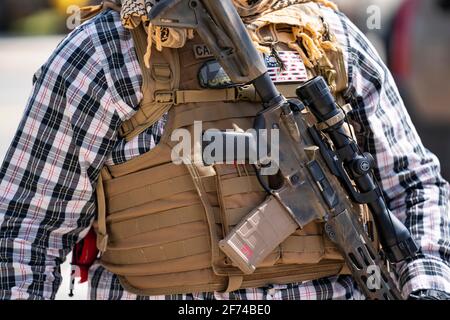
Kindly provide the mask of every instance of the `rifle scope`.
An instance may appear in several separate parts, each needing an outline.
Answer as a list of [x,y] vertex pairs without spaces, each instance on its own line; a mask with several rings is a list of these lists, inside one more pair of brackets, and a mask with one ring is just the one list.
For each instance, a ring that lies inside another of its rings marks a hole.
[[[345,121],[343,120],[331,122],[333,124],[323,131],[328,134],[336,149],[336,153],[343,164],[349,177],[353,179],[359,192],[368,196],[366,202],[371,210],[379,236],[381,245],[386,256],[391,262],[399,262],[414,256],[419,249],[417,245],[412,238],[409,231],[388,209],[383,198],[381,190],[372,177],[372,170],[375,162],[369,153],[362,153],[353,139],[349,137],[343,127]],[[310,80],[296,90],[297,95],[316,117],[319,121],[324,122],[336,116],[342,112],[338,107],[332,94],[324,78],[319,76]],[[348,188],[354,188],[348,184],[343,184]],[[354,190],[349,194],[355,194]]]

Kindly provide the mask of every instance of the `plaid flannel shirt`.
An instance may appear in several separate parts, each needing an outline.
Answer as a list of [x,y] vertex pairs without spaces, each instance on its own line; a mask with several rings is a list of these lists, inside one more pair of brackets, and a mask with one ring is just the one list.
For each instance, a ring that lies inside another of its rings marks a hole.
[[[122,122],[134,114],[142,97],[141,89],[142,76],[133,46],[131,34],[121,26],[119,15],[112,11],[106,11],[76,29],[61,42],[49,59],[34,76],[33,90],[21,122],[0,171],[0,299],[53,299],[62,279],[59,266],[76,243],[86,235],[96,215],[95,188],[100,170],[104,164],[118,164],[149,151],[158,141],[163,129],[164,119],[130,142],[119,139],[117,132]],[[323,15],[343,47],[349,78],[349,88],[345,96],[354,108],[352,115],[361,125],[360,131],[365,139],[362,148],[374,155],[376,162],[375,174],[381,185],[390,210],[404,222],[422,248],[420,256],[412,262],[398,266],[399,282],[405,297],[414,290],[431,288],[450,292],[449,188],[447,182],[442,179],[438,159],[423,146],[406,110],[390,73],[364,35],[342,14],[323,7]],[[240,290],[232,293],[196,293],[184,295],[141,297],[122,290],[118,278],[96,263],[90,270],[90,287],[89,294],[91,299],[365,299],[350,276],[338,276],[307,282]]]

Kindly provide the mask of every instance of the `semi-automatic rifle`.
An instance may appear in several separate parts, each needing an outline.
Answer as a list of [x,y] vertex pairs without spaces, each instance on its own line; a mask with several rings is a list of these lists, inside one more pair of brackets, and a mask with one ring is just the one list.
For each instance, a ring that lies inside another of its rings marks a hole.
[[[262,179],[259,170],[264,168],[262,164],[258,167],[257,174],[263,187],[268,193],[266,201],[247,215],[220,243],[221,248],[244,273],[251,274],[262,260],[294,231],[318,219],[326,220],[324,231],[340,250],[356,282],[368,299],[402,299],[401,295],[386,267],[387,263],[397,263],[413,257],[418,249],[407,228],[388,210],[381,190],[373,176],[374,160],[370,154],[362,152],[345,127],[347,123],[346,113],[336,102],[325,80],[319,76],[308,81],[296,90],[299,100],[288,100],[279,92],[269,76],[262,56],[255,48],[238,13],[231,0],[166,0],[160,2],[151,9],[149,17],[153,25],[174,28],[187,28],[196,30],[234,84],[252,84],[261,99],[263,110],[255,115],[254,127],[256,131],[268,129],[279,129],[279,159],[269,158],[279,169],[277,175],[282,181],[275,188]],[[358,216],[355,209],[359,204],[366,204],[370,210],[382,251],[373,246],[369,231]],[[375,287],[368,282],[369,273],[375,266],[378,271],[379,278]],[[237,139],[244,133],[222,132],[226,139]],[[252,139],[247,134],[248,144],[259,145],[258,137]],[[316,123],[311,123],[306,116],[308,112],[315,115]],[[270,136],[264,143],[271,145]]]

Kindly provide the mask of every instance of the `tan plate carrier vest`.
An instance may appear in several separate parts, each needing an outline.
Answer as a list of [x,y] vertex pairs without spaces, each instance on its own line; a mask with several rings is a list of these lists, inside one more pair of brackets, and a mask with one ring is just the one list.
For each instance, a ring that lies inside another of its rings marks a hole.
[[[170,140],[175,129],[183,128],[194,134],[194,121],[202,120],[203,130],[214,128],[221,130],[239,128],[245,130],[252,127],[254,117],[261,108],[252,86],[224,89],[204,89],[199,86],[198,71],[207,59],[197,59],[194,54],[194,46],[203,43],[197,35],[179,49],[164,48],[160,51],[153,49],[149,69],[145,68],[142,58],[145,52],[147,35],[142,27],[132,31],[137,54],[143,73],[143,99],[135,116],[123,124],[120,134],[126,139],[130,139],[146,129],[168,111],[168,119],[160,143],[150,151],[122,164],[104,167],[97,186],[98,220],[94,225],[97,232],[98,247],[102,251],[101,262],[106,269],[118,275],[121,283],[126,290],[140,295],[158,295],[197,292],[228,291],[276,283],[281,284],[305,281],[347,272],[341,255],[334,245],[323,233],[323,221],[315,222],[289,236],[251,275],[245,275],[235,267],[219,248],[218,243],[245,215],[265,200],[266,195],[257,180],[252,166],[236,165],[219,165],[206,167],[199,163],[191,165],[175,165],[171,159],[172,147],[179,142]],[[342,53],[324,22],[319,18],[320,12],[315,4],[300,4],[278,11],[273,15],[260,18],[250,26],[260,46],[272,45],[279,50],[295,50],[300,53],[307,67],[309,77],[319,74],[324,75],[337,95],[348,86]],[[323,45],[326,55],[316,59],[311,45],[305,35],[315,36],[331,39]],[[300,83],[276,85],[287,98],[295,97],[295,89]],[[283,22],[292,21],[293,12],[301,18],[294,27]]]

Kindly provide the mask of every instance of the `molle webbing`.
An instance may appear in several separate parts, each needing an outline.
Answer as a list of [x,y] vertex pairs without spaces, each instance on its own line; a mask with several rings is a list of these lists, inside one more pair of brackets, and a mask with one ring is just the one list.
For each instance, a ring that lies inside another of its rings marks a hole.
[[[247,165],[223,165],[211,167],[178,165],[173,164],[168,156],[170,143],[164,135],[159,145],[152,151],[123,164],[105,168],[102,181],[105,197],[106,217],[105,221],[108,232],[108,246],[101,259],[105,267],[118,275],[123,286],[131,292],[149,295],[218,290],[235,290],[239,288],[260,286],[270,283],[287,283],[314,279],[339,273],[345,265],[337,250],[322,232],[322,223],[310,225],[293,233],[261,265],[253,275],[245,275],[228,261],[227,257],[218,249],[218,240],[250,211],[264,200],[265,193],[257,181],[252,167]],[[170,109],[166,131],[171,132],[176,128],[191,128],[187,119],[192,119],[199,109],[209,117],[209,124],[217,128],[232,127],[233,119],[238,117],[244,130],[251,127],[254,114],[258,111],[260,105],[247,103],[248,105],[229,104],[232,108],[218,108],[213,104],[206,104],[188,109],[177,107]],[[99,224],[102,219],[99,211]],[[235,110],[241,110],[241,116]]]
[[[266,194],[257,180],[253,167],[249,165],[218,165],[206,167],[199,163],[176,165],[172,162],[171,152],[177,142],[171,141],[171,134],[177,129],[185,129],[193,138],[192,145],[196,145],[194,121],[202,120],[203,131],[209,128],[243,130],[252,129],[254,117],[262,108],[252,85],[226,89],[206,90],[200,87],[197,80],[198,71],[205,60],[195,59],[193,47],[200,43],[198,37],[187,41],[184,47],[176,49],[153,50],[149,68],[145,67],[144,58],[147,38],[143,27],[132,30],[137,54],[143,75],[143,99],[137,113],[122,125],[121,135],[129,140],[150,126],[167,113],[168,120],[159,144],[150,151],[122,164],[105,167],[102,172],[102,179],[97,190],[99,210],[96,226],[99,236],[99,247],[102,251],[101,263],[110,271],[118,275],[121,283],[128,291],[144,295],[153,295],[211,291],[231,291],[241,288],[257,287],[273,283],[290,283],[316,279],[345,272],[344,261],[337,249],[323,233],[323,221],[316,221],[294,232],[273,251],[257,268],[252,275],[244,275],[219,248],[218,244],[240,220],[265,200]],[[288,98],[295,97],[295,89],[301,83],[277,84],[278,89]],[[272,43],[275,50],[286,50],[289,46],[288,39],[278,33],[280,43]],[[319,60],[325,64],[308,69],[308,78],[324,72],[322,66],[331,67],[325,60]],[[260,28],[258,36],[265,34],[265,28]],[[193,159],[201,159],[200,155],[194,152]],[[328,57],[333,51],[324,50]],[[336,56],[342,55],[341,51],[336,51]],[[339,70],[332,66],[331,71]]]
[[[223,89],[187,90],[179,90],[155,92],[155,103],[150,103],[146,105],[148,107],[141,106],[137,113],[130,119],[122,124],[120,131],[121,136],[129,140],[155,123],[164,113],[160,116],[161,111],[150,115],[146,115],[146,109],[154,110],[154,105],[171,106],[175,106],[181,104],[205,102],[229,102],[246,101],[259,102],[260,98],[257,94],[253,85],[247,85],[245,86],[235,87]],[[299,86],[291,83],[286,85],[280,85],[278,89],[285,97],[291,98],[295,97],[295,89]]]
[[[164,165],[145,169],[140,172],[103,181],[108,211],[107,223],[109,236],[108,250],[102,255],[102,263],[109,270],[119,275],[123,285],[133,292],[137,292],[136,287],[143,294],[164,294],[185,292],[217,290],[226,290],[229,276],[218,276],[211,268],[211,253],[209,228],[202,204],[186,167],[169,163]],[[339,273],[343,265],[335,248],[323,235],[319,225],[312,225],[302,230],[298,230],[281,245],[273,261],[266,262],[267,266],[250,276],[243,276],[241,287],[261,286],[268,283],[269,279],[280,283],[307,280],[322,276]],[[248,176],[239,176],[236,171],[222,186],[223,197],[233,206],[245,200],[245,193],[262,193],[261,187],[252,179],[247,182]],[[210,204],[213,210],[214,233],[221,235],[221,209],[214,195],[217,191],[212,170],[201,178],[205,191],[211,199]],[[228,223],[231,228],[252,209],[244,205],[227,211]],[[282,262],[288,265],[273,266],[274,261]],[[166,281],[170,278],[180,281]],[[146,190],[152,194],[141,193]],[[228,172],[234,172],[229,167]],[[173,287],[170,292],[170,283]]]

